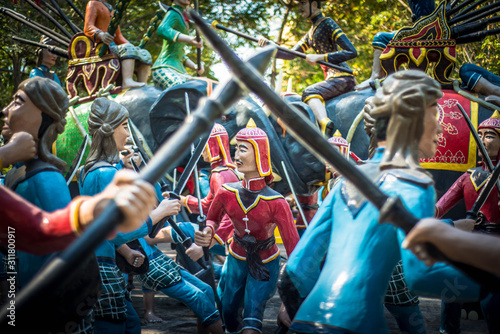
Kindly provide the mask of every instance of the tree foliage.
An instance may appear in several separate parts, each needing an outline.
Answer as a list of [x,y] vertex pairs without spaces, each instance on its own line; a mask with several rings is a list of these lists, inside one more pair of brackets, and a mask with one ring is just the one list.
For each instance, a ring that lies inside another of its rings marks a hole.
[[[297,2],[293,0],[273,0],[259,1],[237,0],[199,0],[199,10],[207,20],[216,20],[221,24],[254,36],[262,35],[284,46],[291,47],[309,30],[310,21],[302,18],[297,11]],[[392,31],[411,24],[410,13],[406,0],[352,0],[350,1],[323,1],[323,12],[337,22],[358,50],[358,57],[349,62],[350,67],[359,70],[358,83],[370,76],[372,64],[373,50],[370,43],[378,31]],[[0,37],[0,102],[6,106],[19,82],[28,77],[29,72],[35,64],[35,47],[14,42],[10,37],[13,35],[39,42],[40,34],[4,15],[0,15],[0,25],[2,33]],[[137,45],[148,28],[150,20],[160,8],[157,1],[147,1],[131,0],[127,10],[120,24],[122,32],[128,40]],[[293,90],[300,93],[307,86],[324,79],[320,66],[310,66],[301,58],[291,61],[274,63],[271,71],[267,73],[267,79],[273,85],[280,66],[283,70],[285,83],[290,77],[293,81]],[[491,36],[482,42],[457,47],[459,65],[464,62],[473,62],[495,73],[500,73],[499,41],[497,36]],[[56,31],[57,28],[28,4],[26,0],[18,0],[16,5],[12,0],[0,0],[2,7],[12,9],[19,13]],[[220,31],[220,34],[232,48],[242,55],[247,49],[257,48],[256,44]],[[208,77],[214,79],[218,77],[212,66],[222,61],[206,44],[202,52],[202,57]],[[71,9],[66,0],[57,0],[57,2],[71,20],[79,27],[83,28],[83,20]],[[162,41],[155,33],[146,47],[155,60],[161,49]],[[67,60],[59,59],[55,69],[63,84],[67,71]],[[51,0],[42,0],[42,7],[63,25],[67,26],[65,22],[49,10],[45,4],[51,4]],[[87,0],[73,0],[74,4],[84,13]],[[196,49],[186,46],[186,53],[194,62],[196,57]],[[163,0],[164,4],[171,5],[171,0]],[[117,0],[110,0],[111,5],[115,5]]]

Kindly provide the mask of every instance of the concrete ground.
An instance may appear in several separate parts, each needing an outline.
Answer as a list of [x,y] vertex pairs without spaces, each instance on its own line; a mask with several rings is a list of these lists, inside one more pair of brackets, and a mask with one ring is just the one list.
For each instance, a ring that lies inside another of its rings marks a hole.
[[[183,304],[174,299],[166,296],[161,293],[156,293],[155,298],[155,310],[157,315],[163,319],[162,323],[150,324],[152,323],[145,324],[142,328],[142,333],[147,334],[192,334],[196,333],[196,318],[192,312]],[[426,325],[426,331],[428,334],[439,333],[440,315],[440,301],[436,299],[420,298],[420,306]],[[268,334],[274,333],[277,327],[276,322],[277,315],[281,302],[277,293],[267,304],[263,326],[263,333]],[[483,334],[488,333],[486,325],[484,320],[469,320],[461,319],[461,329],[463,334]],[[143,318],[144,309],[142,299],[142,292],[140,284],[135,280],[135,288],[132,292],[132,296],[133,304],[141,319]],[[394,318],[386,311],[386,317],[390,333],[400,333]],[[168,256],[175,257],[175,251],[171,250],[169,245],[163,245],[160,247]],[[281,254],[285,254],[284,249]]]

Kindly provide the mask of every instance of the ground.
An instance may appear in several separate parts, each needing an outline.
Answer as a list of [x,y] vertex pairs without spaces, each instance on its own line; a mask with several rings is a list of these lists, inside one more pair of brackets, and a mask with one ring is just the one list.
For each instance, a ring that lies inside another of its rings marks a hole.
[[[183,304],[172,298],[166,296],[158,292],[155,296],[155,308],[156,314],[164,320],[162,323],[142,325],[142,334],[192,334],[196,333],[196,318],[192,312]],[[426,329],[428,334],[439,333],[440,311],[440,301],[435,299],[420,298],[420,307],[426,323]],[[263,326],[263,334],[274,333],[277,328],[276,321],[277,314],[281,303],[277,293],[267,304]],[[488,332],[484,320],[468,320],[462,319],[461,324],[462,333],[467,334],[483,334]],[[132,298],[133,304],[141,319],[144,312],[141,287],[137,280],[134,280],[135,289],[132,292]],[[390,333],[400,333],[393,317],[386,310],[386,317]],[[170,256],[175,257],[175,252],[171,250],[169,245],[161,245],[160,249]],[[281,254],[286,254],[283,250]]]

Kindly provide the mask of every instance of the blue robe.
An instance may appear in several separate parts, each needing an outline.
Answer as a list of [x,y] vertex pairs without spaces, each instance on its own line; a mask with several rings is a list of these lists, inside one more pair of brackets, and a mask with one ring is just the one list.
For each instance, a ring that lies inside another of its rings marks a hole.
[[[39,172],[19,183],[15,190],[16,193],[31,203],[48,212],[52,212],[65,207],[70,203],[71,199],[70,193],[65,180],[62,174],[56,171],[46,171]],[[34,276],[40,269],[52,254],[42,256],[34,255],[19,251],[17,254],[19,259],[18,272],[18,283],[20,287],[24,287]],[[16,167],[21,167],[25,163],[17,163]]]
[[[470,301],[479,299],[479,286],[452,268],[443,264],[427,267],[409,251],[401,249],[400,245],[405,236],[403,232],[391,224],[378,224],[379,211],[362,197],[357,206],[352,201],[346,202],[348,196],[343,187],[345,180],[340,180],[328,195],[290,257],[287,266],[287,272],[304,301],[295,316],[291,329],[303,333],[341,333],[347,331],[359,333],[388,333],[383,307],[383,302],[389,279],[396,263],[402,258],[405,275],[410,290],[419,295],[438,298],[456,298]],[[421,179],[412,179],[405,170],[390,170],[377,178],[380,189],[390,196],[400,196],[406,208],[418,218],[432,217],[434,212],[435,190],[430,179],[421,173]],[[383,154],[383,149],[378,149],[374,157],[363,168],[376,168]],[[326,260],[322,269],[322,260],[326,255]]]

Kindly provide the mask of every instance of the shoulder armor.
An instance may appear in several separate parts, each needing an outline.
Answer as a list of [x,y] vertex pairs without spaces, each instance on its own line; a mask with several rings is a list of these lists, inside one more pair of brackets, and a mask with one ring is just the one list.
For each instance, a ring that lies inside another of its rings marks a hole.
[[[380,171],[379,164],[368,163],[358,167],[366,174],[368,178],[378,186],[384,181],[387,176],[392,176],[400,180],[414,184],[421,187],[426,188],[433,185],[434,183],[433,179],[425,172],[412,169],[392,169]],[[353,215],[355,217],[361,210],[367,202],[366,198],[349,182],[342,181],[341,190],[341,194],[342,198]]]

